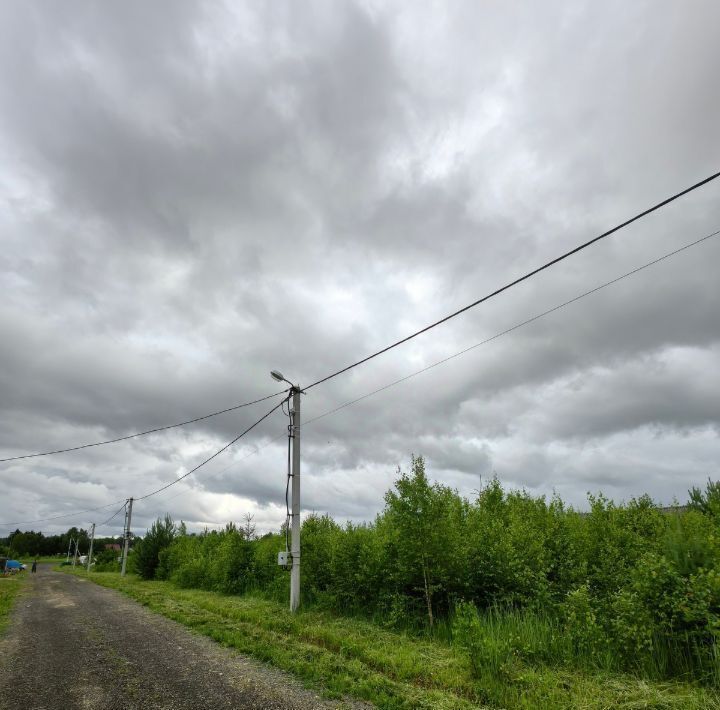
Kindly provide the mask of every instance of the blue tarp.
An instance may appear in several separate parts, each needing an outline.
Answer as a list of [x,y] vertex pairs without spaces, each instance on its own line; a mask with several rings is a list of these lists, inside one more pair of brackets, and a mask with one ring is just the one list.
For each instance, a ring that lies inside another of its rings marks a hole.
[[9,569],[23,569],[24,565],[20,562],[16,560],[7,560],[6,563],[6,568]]

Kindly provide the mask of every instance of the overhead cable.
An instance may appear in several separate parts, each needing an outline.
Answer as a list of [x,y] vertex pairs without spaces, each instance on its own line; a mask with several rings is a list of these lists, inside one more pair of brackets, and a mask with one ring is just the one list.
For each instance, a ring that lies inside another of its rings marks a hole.
[[[305,387],[306,391],[374,358],[410,340],[492,298],[576,253],[605,238],[636,221],[719,177],[720,171],[662,201],[607,231],[563,254],[483,297],[390,345]],[[353,400],[349,401],[306,422],[306,426],[311,423],[400,383],[513,331],[585,297],[713,237],[720,232],[713,233],[660,257],[555,307],[537,315],[483,341]],[[67,452],[116,442],[192,423],[257,403],[288,392],[287,389],[272,395],[183,422],[105,441],[59,450],[0,459],[3,462]],[[137,499],[142,500],[169,488],[193,473],[227,449],[271,414],[283,404],[285,399],[247,429],[199,465],[174,481]],[[0,523],[3,526],[22,525],[65,518],[110,507],[114,503],[98,508],[42,519],[9,523]]]
[[636,221],[719,177],[720,171],[647,209],[616,226],[568,251],[477,300],[407,336],[335,372],[316,381],[304,388],[305,391],[336,377],[389,351],[481,304],[526,280],[618,231]]
[[486,339],[383,386],[357,398],[344,403],[338,406],[304,422],[303,426],[307,426],[323,418],[423,373],[497,339],[595,293],[676,255],[715,237],[720,235],[720,229],[703,237],[665,254],[617,277],[536,315],[512,326]]
[[282,400],[281,402],[272,408],[264,415],[241,433],[201,463],[175,480],[151,492],[134,499],[136,501],[140,501],[155,495],[178,483],[208,463],[229,448],[235,443],[268,417],[275,411],[281,407],[286,400]]
[[[551,314],[661,262],[720,235],[720,229],[662,255],[613,279],[603,283],[568,300],[518,323],[475,344],[352,400],[346,402],[306,421],[302,426],[308,426],[317,421],[346,408],[452,360]],[[263,417],[217,452],[193,469],[169,484],[136,500],[141,500],[164,490],[184,479],[224,451],[285,403],[285,399],[267,413]],[[44,519],[7,523],[0,523],[1,527],[7,527],[47,521],[70,517],[114,506],[118,501],[101,507]],[[247,454],[241,460],[252,457],[268,446],[288,435],[280,434]],[[230,464],[216,473],[221,473],[230,469],[235,464]],[[168,500],[188,492],[183,491]]]
[[[286,399],[280,402],[254,423],[231,441],[201,463],[180,477],[156,490],[134,499],[136,501],[148,498],[172,486],[186,478],[226,450],[283,405]],[[123,502],[123,506],[117,511],[116,515],[124,508],[126,501],[117,501],[100,507],[46,518],[27,521],[11,522],[6,523],[0,522],[0,526],[7,527],[50,521],[71,517],[76,517],[83,514],[108,508]],[[112,516],[107,522],[116,516]]]
[[[611,280],[597,286],[549,309],[524,320],[500,332],[462,350],[435,362],[427,366],[354,399],[346,402],[308,420],[303,423],[304,428],[334,413],[346,408],[452,360],[534,322],[548,315],[576,302],[691,248],[720,235],[720,229],[664,254]],[[284,433],[274,437],[262,445],[249,452],[238,462],[234,462],[212,475],[217,475],[230,469],[236,464],[257,454],[262,450],[288,436]],[[185,490],[171,497],[167,501],[189,492]]]
[[290,388],[249,402],[244,403],[185,421],[170,425],[155,428],[112,439],[56,450],[4,458],[0,459],[0,463],[5,462],[70,452],[103,445],[115,443],[150,434],[184,426],[259,403],[286,393]]
[[31,520],[27,521],[9,522],[6,523],[0,522],[0,526],[5,527],[33,524],[34,523],[51,521],[65,518],[74,517],[87,513],[106,509],[117,505],[120,501],[116,501],[105,505],[90,509],[83,510],[61,515],[40,519]]
[[121,511],[125,510],[127,505],[127,501],[125,501],[121,507],[111,516],[106,520],[96,525],[98,528],[106,525],[112,521]]

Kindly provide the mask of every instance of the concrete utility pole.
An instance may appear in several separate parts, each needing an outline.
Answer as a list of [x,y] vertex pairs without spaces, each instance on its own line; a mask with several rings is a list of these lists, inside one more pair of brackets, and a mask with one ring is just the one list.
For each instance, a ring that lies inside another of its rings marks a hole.
[[79,535],[75,540],[75,552],[74,552],[72,565],[74,568],[77,564],[78,555],[79,547]]
[[126,517],[125,538],[122,559],[121,576],[125,576],[130,536],[132,510],[133,498],[128,498],[128,505],[126,513]]
[[91,564],[93,551],[95,527],[95,523],[92,523],[90,542],[87,565],[87,570],[89,573]]
[[72,546],[73,539],[74,538],[70,537],[69,542],[67,554],[66,558],[66,562],[68,562],[69,564],[70,558],[70,554]]
[[[301,556],[300,533],[300,454],[301,420],[300,414],[302,389],[288,380],[277,369],[270,372],[273,379],[279,382],[285,382],[290,385],[291,404],[290,409],[290,436],[292,440],[291,481],[291,538],[290,563],[291,578],[290,597],[290,612],[296,612],[300,604],[300,572]],[[281,552],[278,557],[278,563],[287,568],[287,552]]]
[[301,561],[300,538],[300,468],[301,464],[300,451],[301,423],[300,413],[301,405],[301,390],[293,385],[291,390],[292,394],[292,482],[291,486],[292,503],[291,552],[292,557],[290,603],[290,612],[294,612],[298,609],[300,602],[300,565]]

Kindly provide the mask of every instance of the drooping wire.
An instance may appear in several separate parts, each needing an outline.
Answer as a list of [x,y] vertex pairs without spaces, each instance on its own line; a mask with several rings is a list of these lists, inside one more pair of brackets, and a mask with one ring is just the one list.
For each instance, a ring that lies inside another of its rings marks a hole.
[[[258,420],[230,442],[200,464],[174,481],[156,490],[141,497],[135,498],[136,501],[145,499],[158,493],[172,486],[186,478],[231,446],[260,423],[276,410],[289,400],[287,397],[270,410]],[[0,521],[0,526],[9,527],[56,520],[65,518],[76,517],[83,514],[109,508],[123,501],[117,501],[92,509],[88,509],[42,519],[4,523]]]
[[178,423],[159,427],[116,438],[67,448],[44,452],[23,455],[5,458],[0,459],[0,463],[70,452],[119,442],[146,435],[184,426],[256,404],[286,393],[290,390],[287,389],[282,391],[251,401]]
[[127,505],[127,501],[125,501],[121,507],[111,516],[106,520],[96,525],[97,528],[104,526],[111,522],[120,512],[126,509]]
[[684,251],[720,235],[720,229],[676,249],[602,284],[580,294],[547,310],[537,314],[479,342],[444,358],[410,374],[389,383],[366,394],[342,404],[317,416],[306,421],[303,426],[307,426],[319,420],[412,378],[504,336],[580,300],[621,281],[650,267],[658,264]]
[[[613,279],[599,285],[564,302],[520,322],[488,338],[385,385],[363,395],[339,405],[305,421],[303,426],[308,426],[330,415],[417,376],[517,330],[559,310],[666,260],[682,252],[720,235],[720,229],[662,255]],[[280,434],[245,455],[240,461],[248,459],[283,438],[286,434]],[[219,473],[229,470],[237,461],[222,469]],[[286,492],[286,507],[287,505],[287,490]]]
[[720,171],[637,214],[631,218],[549,261],[507,284],[444,317],[401,339],[375,352],[320,379],[305,387],[305,391],[336,377],[389,351],[481,304],[575,254],[587,248],[593,244],[607,237],[636,221],[719,177]]
[[[319,420],[412,378],[512,332],[625,279],[719,235],[720,229],[662,255],[613,279],[603,283],[566,301],[506,329],[482,341],[361,396],[344,403],[306,421],[304,425],[307,426]],[[135,500],[140,500],[168,488],[186,477],[230,446],[248,431],[253,428],[279,407],[283,407],[283,412],[289,416],[289,411],[285,412],[284,406],[289,400],[288,396],[242,434],[197,467],[172,483],[154,492]],[[3,528],[71,517],[108,508],[122,501],[117,501],[100,507],[47,518],[25,521],[0,523]],[[284,434],[273,438],[265,444],[248,453],[242,460],[249,458],[280,439]],[[288,498],[289,478],[286,490],[286,510],[289,510]],[[231,468],[232,464],[221,470],[225,471]]]
[[285,533],[286,552],[290,550],[289,543],[289,536],[291,517],[289,502],[289,489],[292,476],[291,465],[291,446],[294,437],[293,424],[293,416],[289,406],[286,413],[283,406],[283,412],[287,414],[289,421],[287,428],[287,465],[286,488],[285,494],[286,510]]
[[205,460],[183,475],[171,482],[151,492],[134,499],[137,501],[143,500],[163,491],[178,483],[198,470],[229,448],[240,439],[248,433],[283,405],[287,398],[272,408],[264,415],[241,433]]
[[120,501],[116,501],[111,503],[91,509],[87,509],[66,514],[59,515],[46,518],[26,521],[10,522],[0,522],[0,526],[7,527],[32,524],[35,523],[52,521],[72,517],[76,517],[83,514],[106,509],[117,505]]

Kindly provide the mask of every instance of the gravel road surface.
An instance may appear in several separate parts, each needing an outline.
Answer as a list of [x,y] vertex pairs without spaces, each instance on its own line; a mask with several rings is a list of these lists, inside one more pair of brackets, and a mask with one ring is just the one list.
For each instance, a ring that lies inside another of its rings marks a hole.
[[368,708],[366,704],[325,701],[283,673],[243,657],[152,612],[118,593],[73,576],[52,571],[50,565],[40,565],[37,574],[28,576],[27,592],[18,599],[10,627],[0,641],[0,709],[5,710],[147,710],[261,709],[294,710],[342,708]]

